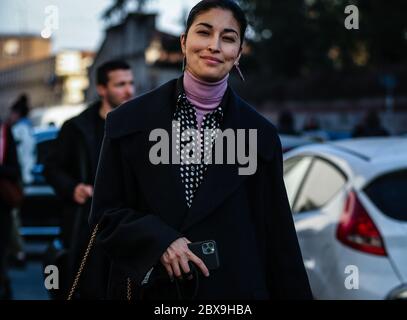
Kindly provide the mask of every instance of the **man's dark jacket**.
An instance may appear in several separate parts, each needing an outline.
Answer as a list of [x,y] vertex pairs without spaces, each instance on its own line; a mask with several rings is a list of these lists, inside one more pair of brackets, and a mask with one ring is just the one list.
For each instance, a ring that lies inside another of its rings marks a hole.
[[[88,107],[87,109],[77,116],[65,122],[60,131],[54,147],[46,161],[44,173],[47,181],[54,189],[56,193],[64,202],[64,209],[61,228],[62,230],[62,239],[65,247],[69,249],[69,253],[71,258],[72,272],[76,271],[80,259],[89,240],[90,232],[89,226],[87,222],[90,210],[90,206],[91,200],[88,200],[85,205],[81,206],[77,205],[73,199],[74,190],[77,184],[82,183],[93,185],[100,151],[100,143],[98,138],[96,125],[98,120],[101,103],[97,102]],[[85,285],[80,287],[85,289]]]
[[[153,91],[128,102],[108,115],[104,140],[97,175],[90,219],[91,227],[99,223],[97,242],[107,253],[112,261],[109,280],[108,297],[114,299],[126,299],[128,286],[136,289],[152,266],[159,268],[161,256],[172,242],[180,237],[186,237],[191,241],[216,240],[221,267],[212,271],[209,278],[201,277],[197,299],[308,299],[312,297],[301,255],[283,180],[282,154],[280,141],[274,126],[228,88],[222,129],[257,129],[258,160],[256,173],[250,176],[238,175],[238,164],[210,165],[189,209],[186,203],[178,165],[152,164],[149,158],[150,148],[158,142],[149,140],[150,131],[159,127],[171,134],[171,123],[175,105],[177,80],[173,80]],[[175,287],[169,296],[159,289],[151,294],[156,298],[177,298]]]

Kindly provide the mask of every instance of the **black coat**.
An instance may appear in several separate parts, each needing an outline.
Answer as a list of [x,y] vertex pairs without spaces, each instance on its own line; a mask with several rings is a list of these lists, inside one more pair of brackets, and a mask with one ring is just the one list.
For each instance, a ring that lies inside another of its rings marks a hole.
[[[211,272],[210,278],[201,278],[197,299],[265,299],[272,298],[307,299],[312,297],[300,251],[283,181],[281,145],[275,127],[240,98],[229,88],[227,92],[228,96],[221,129],[258,129],[258,159],[257,172],[250,176],[237,175],[237,165],[210,165],[196,194],[191,209],[187,207],[179,171],[179,165],[152,165],[149,160],[149,149],[156,143],[148,141],[151,129],[162,128],[171,133],[171,122],[175,105],[176,79],[153,91],[126,103],[108,115],[105,135],[98,168],[90,218],[91,227],[99,223],[100,229],[96,242],[103,247],[112,261],[109,282],[108,297],[116,299],[126,298],[126,285],[128,280],[137,287],[151,267],[160,264],[159,259],[170,244],[179,237],[186,237],[191,241],[216,240],[220,261],[220,268]],[[164,294],[164,286],[152,295],[157,298],[176,297],[174,288],[172,295]]]
[[[89,216],[91,199],[81,206],[73,201],[74,190],[77,184],[82,183],[93,185],[103,136],[103,123],[98,124],[101,102],[95,102],[80,114],[65,122],[60,131],[54,146],[46,160],[44,174],[48,183],[53,187],[57,195],[62,199],[64,204],[61,222],[62,240],[69,253],[66,269],[62,280],[66,290],[71,284],[73,277],[77,270],[90,236],[90,229],[87,221]],[[92,263],[98,266],[99,272],[83,276],[84,281],[101,283],[101,279],[106,278],[106,273],[108,269],[104,255],[98,252],[97,257],[92,259]],[[87,297],[92,294],[86,291],[88,285],[82,285],[81,290],[81,297]],[[98,125],[102,126],[102,130],[99,135]],[[95,292],[101,291],[99,287]]]

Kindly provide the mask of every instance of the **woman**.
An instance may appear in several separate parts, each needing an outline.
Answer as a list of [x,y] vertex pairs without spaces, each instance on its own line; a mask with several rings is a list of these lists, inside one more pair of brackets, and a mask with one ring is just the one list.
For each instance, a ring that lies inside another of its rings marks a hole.
[[[246,103],[239,98],[227,84],[229,72],[238,65],[247,23],[242,11],[233,1],[219,0],[205,0],[198,3],[189,14],[186,31],[181,37],[182,50],[185,57],[185,71],[182,77],[127,103],[108,115],[105,136],[99,164],[90,219],[91,226],[99,225],[97,240],[111,258],[108,297],[117,299],[139,296],[141,283],[148,285],[141,291],[147,299],[161,299],[193,298],[202,299],[258,299],[281,298],[306,299],[312,297],[300,252],[282,178],[282,158],[281,145],[275,128]],[[173,120],[178,133],[169,142],[177,146],[177,155],[185,147],[186,141],[179,142],[179,133],[187,129],[216,129],[257,129],[257,148],[258,152],[257,171],[251,175],[239,175],[237,164],[214,164],[177,162],[172,158],[171,164],[153,164],[150,155],[156,142],[150,140],[150,133],[159,127],[171,134]],[[189,250],[188,243],[206,240],[216,241],[220,263],[219,269],[209,270],[203,261]]]

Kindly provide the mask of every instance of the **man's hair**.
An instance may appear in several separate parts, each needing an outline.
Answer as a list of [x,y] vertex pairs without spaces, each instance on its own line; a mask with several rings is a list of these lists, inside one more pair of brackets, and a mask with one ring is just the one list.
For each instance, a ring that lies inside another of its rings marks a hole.
[[29,101],[28,96],[24,93],[22,94],[21,94],[13,104],[11,107],[11,111],[16,113],[21,117],[27,117],[29,112]]
[[96,75],[96,79],[97,85],[102,85],[106,86],[109,80],[109,72],[117,70],[129,70],[131,69],[130,65],[126,62],[122,60],[111,60],[104,63],[97,68]]

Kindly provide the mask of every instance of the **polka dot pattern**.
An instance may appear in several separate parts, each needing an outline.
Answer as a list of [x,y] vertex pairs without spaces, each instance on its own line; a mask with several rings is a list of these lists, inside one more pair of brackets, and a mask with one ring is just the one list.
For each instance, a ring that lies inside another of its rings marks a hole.
[[212,112],[205,115],[198,136],[196,136],[198,128],[197,124],[195,108],[186,97],[185,93],[181,93],[178,97],[176,110],[174,116],[174,120],[178,122],[178,126],[176,129],[176,150],[181,159],[180,172],[181,178],[185,191],[185,197],[188,207],[191,207],[193,199],[197,190],[203,181],[205,173],[212,158],[212,151],[214,142],[218,135],[217,129],[220,129],[220,123],[223,117],[223,112],[220,106]]

